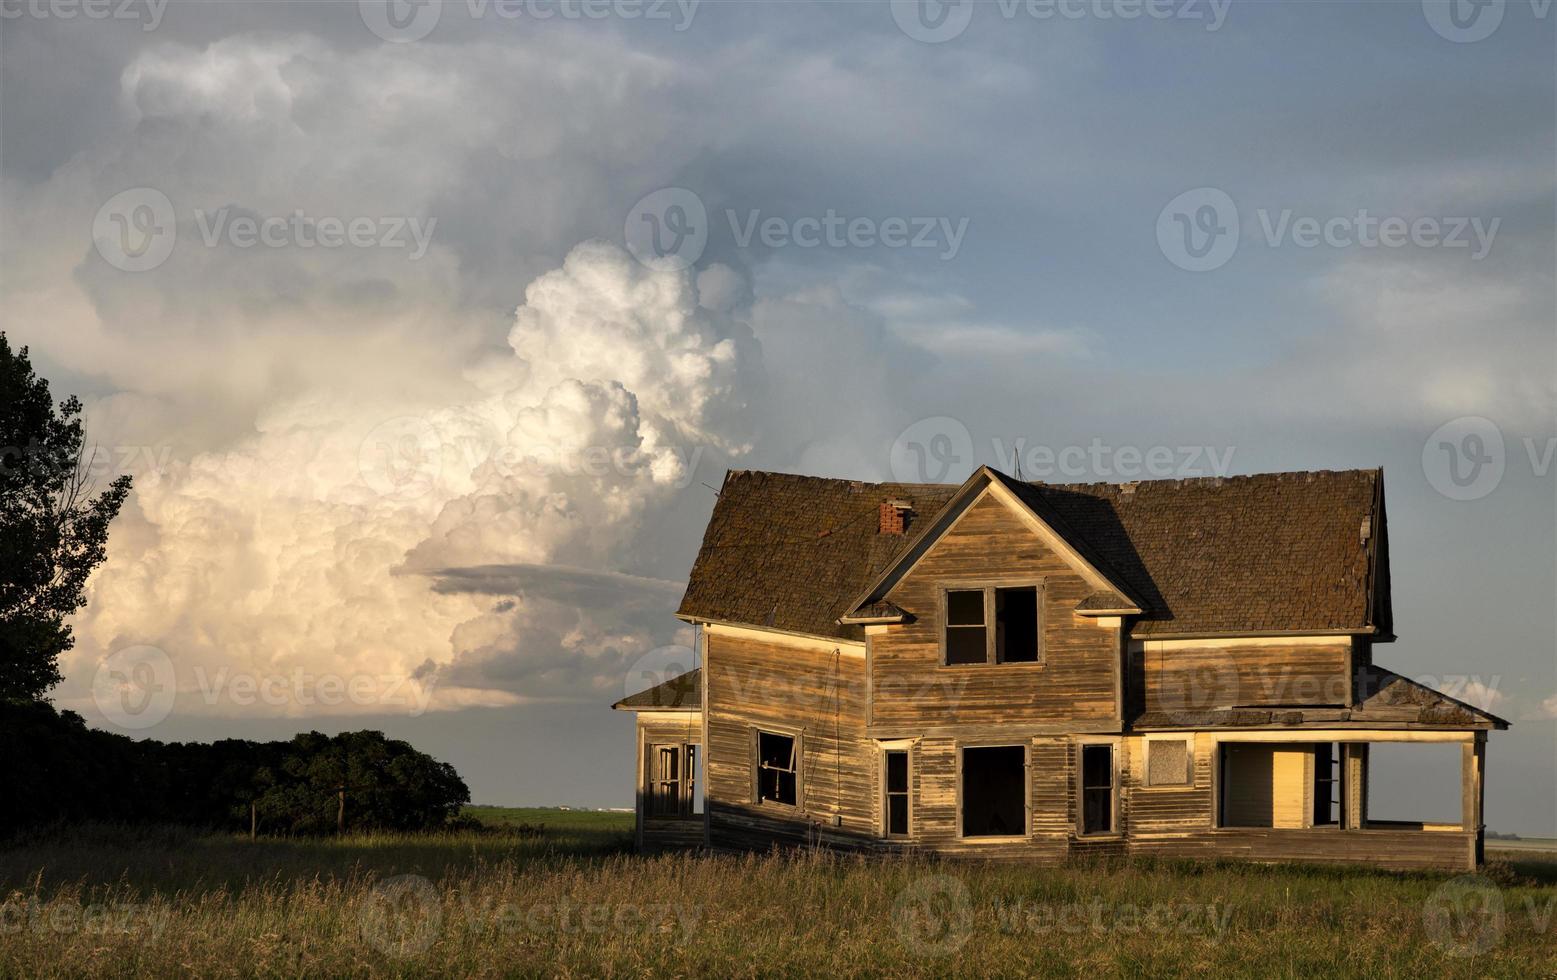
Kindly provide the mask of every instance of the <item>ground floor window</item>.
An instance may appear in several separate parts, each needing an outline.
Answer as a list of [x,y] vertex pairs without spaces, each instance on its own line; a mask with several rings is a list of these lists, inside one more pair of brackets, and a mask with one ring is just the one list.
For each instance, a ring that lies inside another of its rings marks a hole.
[[968,747],[961,750],[961,830],[964,837],[1020,836],[1027,834],[1027,763],[1025,746]]
[[1145,741],[1146,753],[1146,785],[1151,787],[1170,786],[1187,786],[1192,784],[1192,762],[1191,741],[1186,738],[1150,738]]
[[888,837],[905,837],[909,835],[910,817],[910,761],[908,749],[892,749],[883,752],[883,783],[884,795],[883,804],[885,831]]
[[1081,749],[1081,809],[1083,834],[1105,834],[1114,832],[1114,747],[1110,744],[1082,744]]
[[756,777],[758,802],[773,802],[791,806],[798,806],[798,765],[797,738],[793,735],[759,731],[756,734]]
[[648,747],[647,811],[649,816],[658,817],[688,816],[699,812],[697,785],[697,746],[685,743],[653,744]]

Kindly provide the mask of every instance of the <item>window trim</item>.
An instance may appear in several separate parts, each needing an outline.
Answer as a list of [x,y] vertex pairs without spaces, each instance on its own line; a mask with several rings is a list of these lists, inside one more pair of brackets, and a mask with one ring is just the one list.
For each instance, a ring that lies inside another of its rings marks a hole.
[[[1124,765],[1122,736],[1079,736],[1072,739],[1076,749],[1073,789],[1075,804],[1075,824],[1074,829],[1076,837],[1090,840],[1120,838],[1124,836],[1121,819],[1121,775]],[[1111,749],[1112,779],[1110,826],[1108,831],[1085,832],[1085,818],[1084,751],[1087,746],[1106,746]]]
[[[956,840],[960,843],[978,844],[991,843],[1005,843],[1030,840],[1034,832],[1033,809],[1033,741],[1029,738],[1021,740],[1000,739],[969,741],[957,741],[955,748],[955,822]],[[968,749],[997,748],[1019,748],[1023,749],[1024,795],[1024,832],[1018,835],[981,835],[969,836],[964,833],[963,816],[964,752]],[[1013,666],[1032,666],[1027,663]]]
[[[914,839],[917,807],[915,803],[917,750],[917,739],[878,741],[878,779],[879,791],[877,798],[879,823],[878,828],[882,838],[891,841],[905,841]],[[890,832],[889,792],[887,778],[887,755],[894,752],[903,752],[907,758],[907,788],[905,792],[907,809],[907,831],[901,834]]]
[[[937,582],[937,617],[938,669],[1031,669],[1043,667],[1046,663],[1045,636],[1046,618],[1046,576],[1028,577]],[[1036,627],[1037,647],[1035,659],[1030,661],[997,661],[996,589],[1033,588],[1036,592]],[[985,658],[983,662],[953,664],[948,662],[948,629],[952,628],[948,622],[949,592],[982,591],[984,601]]]
[[[1191,790],[1196,787],[1195,774],[1195,737],[1191,734],[1167,733],[1147,733],[1142,740],[1142,767],[1139,788],[1145,790],[1175,790],[1180,791]],[[1152,742],[1173,742],[1180,741],[1186,743],[1186,777],[1184,782],[1176,783],[1152,783],[1150,766],[1151,746]]]
[[[804,729],[766,724],[750,726],[750,797],[754,806],[773,807],[792,812],[803,811],[805,803],[804,756]],[[793,739],[793,748],[795,784],[795,802],[791,804],[772,799],[761,798],[760,763],[760,738],[763,733]]]

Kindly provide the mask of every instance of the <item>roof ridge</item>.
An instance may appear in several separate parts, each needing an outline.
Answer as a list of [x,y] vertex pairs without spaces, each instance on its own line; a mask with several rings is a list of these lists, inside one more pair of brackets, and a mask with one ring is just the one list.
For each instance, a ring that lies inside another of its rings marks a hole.
[[[1363,475],[1374,476],[1382,473],[1382,466],[1334,469],[1326,468],[1314,470],[1283,470],[1241,474],[1155,478],[1127,480],[1059,483],[1036,480],[1020,479],[990,467],[1009,481],[1027,486],[1062,490],[1154,486],[1197,487],[1256,481],[1273,482],[1310,482],[1316,477]],[[842,484],[862,488],[903,487],[935,490],[954,489],[966,481],[942,483],[916,483],[896,481],[875,481],[756,469],[730,469],[727,474],[729,478],[741,477],[780,478],[805,482]]]

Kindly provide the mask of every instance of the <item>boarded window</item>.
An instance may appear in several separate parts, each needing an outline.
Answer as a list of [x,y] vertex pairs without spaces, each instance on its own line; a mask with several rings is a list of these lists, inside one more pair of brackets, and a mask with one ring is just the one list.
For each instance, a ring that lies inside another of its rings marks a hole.
[[1027,834],[1026,807],[1026,754],[1023,746],[965,748],[962,752],[962,832],[964,837],[1015,836]]
[[792,806],[797,805],[797,774],[796,741],[793,736],[760,731],[757,736],[757,780],[759,801],[770,801]]
[[1040,635],[1038,618],[1039,612],[1038,589],[1034,587],[995,588],[996,640],[996,663],[1036,662],[1039,658]]
[[1147,786],[1171,786],[1188,785],[1191,781],[1189,744],[1187,740],[1147,740]]
[[1082,745],[1082,780],[1081,784],[1082,806],[1082,834],[1110,833],[1114,830],[1113,809],[1113,749],[1110,744]]
[[946,592],[946,664],[974,664],[987,662],[987,647],[984,596],[983,590],[955,590]]
[[909,754],[906,750],[889,750],[884,753],[884,803],[886,830],[887,836],[907,836],[909,832],[909,799],[910,795]]

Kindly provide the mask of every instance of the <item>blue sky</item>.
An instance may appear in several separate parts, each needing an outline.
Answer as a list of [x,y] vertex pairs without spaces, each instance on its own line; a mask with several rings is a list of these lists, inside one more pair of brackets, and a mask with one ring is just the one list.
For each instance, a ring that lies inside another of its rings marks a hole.
[[[1,323],[61,390],[83,394],[98,438],[138,478],[56,699],[107,726],[92,694],[103,658],[129,648],[161,651],[181,692],[154,737],[204,738],[376,725],[449,759],[487,802],[622,805],[630,801],[629,721],[606,710],[644,660],[688,639],[670,615],[725,466],[888,478],[905,432],[965,434],[966,464],[999,461],[1005,447],[1111,447],[1105,461],[1054,478],[1109,479],[1124,447],[1174,449],[1175,475],[1210,475],[1177,448],[1211,447],[1233,472],[1384,466],[1400,641],[1378,657],[1397,671],[1477,693],[1516,725],[1491,741],[1488,819],[1492,828],[1557,836],[1557,496],[1547,448],[1557,439],[1553,15],[1526,0],[1458,11],[1417,3],[1301,3],[1161,4],[1165,17],[1121,18],[1130,5],[946,7],[967,28],[937,44],[909,36],[920,9],[885,3],[710,3],[649,7],[477,6],[445,1],[426,37],[392,44],[370,30],[384,12],[372,3],[131,5],[132,19],[64,18],[49,4],[8,5],[0,29]],[[706,243],[681,273],[649,269],[625,250],[646,196],[679,187],[703,209]],[[1437,445],[1486,448],[1496,433],[1502,474],[1460,492]],[[175,230],[155,266],[136,272],[123,243],[166,216]],[[860,220],[871,244],[806,245],[806,219]],[[1190,272],[1183,229],[1219,228],[1215,268]],[[374,453],[407,445],[436,464],[407,484]],[[360,696],[329,706],[310,696],[321,678],[371,678]],[[362,244],[308,244],[331,223],[367,222]],[[244,699],[225,684],[236,675],[272,682],[275,698]],[[895,220],[926,233],[927,247],[882,245]],[[427,686],[428,711],[398,703],[399,678]],[[1394,791],[1408,807],[1424,778],[1403,764]],[[273,222],[273,244],[245,242],[242,219]],[[1383,220],[1414,231],[1395,245],[1376,240]],[[776,232],[741,243],[743,226],[768,219]],[[579,460],[592,448],[618,460],[595,472]],[[477,588],[458,570],[501,565]]]

